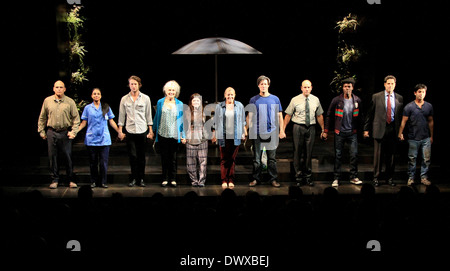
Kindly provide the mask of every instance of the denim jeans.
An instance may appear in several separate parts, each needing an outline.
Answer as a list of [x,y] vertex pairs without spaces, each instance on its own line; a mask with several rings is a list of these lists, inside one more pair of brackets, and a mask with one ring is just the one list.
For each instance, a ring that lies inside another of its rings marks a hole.
[[[263,139],[258,135],[256,139],[253,140],[253,150],[254,154],[253,161],[253,173],[252,175],[254,180],[258,182],[262,181],[261,175],[262,171],[262,165],[261,161],[262,155],[263,150],[262,143],[266,143],[271,142],[272,137],[267,139]],[[268,173],[270,177],[270,182],[277,180],[278,176],[277,171],[276,152],[276,148],[266,148],[267,159]]]
[[335,153],[334,176],[334,180],[340,180],[341,173],[342,157],[342,152],[344,148],[345,143],[347,142],[349,143],[350,167],[350,179],[356,178],[358,173],[357,157],[358,153],[358,149],[357,134],[353,134],[351,131],[347,133],[341,133],[335,135]]
[[420,151],[422,155],[421,170],[420,174],[421,178],[428,178],[427,174],[431,163],[431,144],[430,137],[422,140],[408,140],[409,146],[408,159],[409,157],[408,168],[408,174],[409,178],[414,179],[416,170],[417,162],[417,158]]

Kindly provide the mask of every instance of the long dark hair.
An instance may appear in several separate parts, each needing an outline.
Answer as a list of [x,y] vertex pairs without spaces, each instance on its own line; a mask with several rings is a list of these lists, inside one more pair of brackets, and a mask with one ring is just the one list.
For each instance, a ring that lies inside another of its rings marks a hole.
[[[105,116],[109,111],[110,107],[107,103],[105,103],[101,102],[102,114],[104,118]],[[92,92],[96,90],[98,90],[101,94],[101,90],[98,88],[94,88]]]
[[190,97],[188,105],[190,109],[191,117],[191,121],[194,121],[194,108],[192,104],[192,100],[195,98],[199,98],[201,103],[202,114],[203,116],[203,111],[204,109],[202,97],[200,94],[196,93],[195,93],[190,96]]

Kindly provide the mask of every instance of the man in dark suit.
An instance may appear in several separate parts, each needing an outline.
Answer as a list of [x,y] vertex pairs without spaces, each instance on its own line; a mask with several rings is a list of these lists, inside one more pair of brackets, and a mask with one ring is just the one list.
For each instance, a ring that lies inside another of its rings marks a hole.
[[364,128],[364,137],[369,138],[369,130],[372,130],[372,136],[374,139],[374,177],[373,181],[375,186],[379,186],[379,179],[383,159],[386,167],[386,178],[388,185],[395,186],[393,179],[395,164],[394,158],[395,154],[397,135],[402,118],[403,102],[403,97],[400,95],[394,92],[396,84],[396,77],[389,75],[385,77],[384,82],[385,90],[373,95],[365,123]]

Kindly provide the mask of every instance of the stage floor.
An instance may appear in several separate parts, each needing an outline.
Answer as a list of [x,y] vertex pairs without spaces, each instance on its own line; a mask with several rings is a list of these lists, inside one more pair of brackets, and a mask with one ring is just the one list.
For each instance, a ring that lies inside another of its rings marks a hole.
[[[187,194],[188,192],[193,191],[199,196],[214,197],[220,196],[224,189],[219,185],[207,185],[201,188],[184,185],[179,185],[176,187],[162,187],[158,184],[149,184],[145,187],[129,187],[124,184],[110,184],[108,188],[93,188],[93,198],[105,198],[110,197],[115,193],[119,193],[123,196],[129,198],[151,197],[157,193],[159,193],[166,197],[181,197]],[[66,186],[60,186],[56,189],[51,189],[46,185],[14,186],[5,186],[1,188],[5,196],[16,196],[22,193],[37,190],[46,198],[77,198],[79,189],[84,184],[80,184],[78,188],[70,188]],[[255,191],[261,196],[287,196],[289,191],[289,186],[297,184],[295,183],[283,182],[279,188],[275,188],[268,184],[262,184],[255,187],[249,187],[247,183],[241,184],[237,184],[233,189],[237,196],[244,196],[249,191]],[[323,194],[324,189],[331,186],[331,183],[318,182],[312,187],[305,185],[301,186],[304,196],[318,195]],[[345,183],[336,188],[339,194],[346,195],[355,195],[360,194],[361,185],[356,185]],[[375,194],[397,194],[405,183],[398,182],[395,187],[383,184],[375,188]],[[436,184],[441,193],[450,193],[450,184],[442,183],[444,184]],[[419,193],[425,193],[426,186],[419,184],[414,186],[415,190]]]

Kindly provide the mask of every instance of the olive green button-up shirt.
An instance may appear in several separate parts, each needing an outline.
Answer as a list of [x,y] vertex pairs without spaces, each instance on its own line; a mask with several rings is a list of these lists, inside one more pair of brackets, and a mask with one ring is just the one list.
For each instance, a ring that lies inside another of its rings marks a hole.
[[74,100],[69,97],[64,96],[60,99],[56,99],[56,95],[53,95],[46,98],[43,103],[38,122],[38,133],[44,136],[46,127],[51,127],[55,129],[63,129],[71,127],[76,136],[76,134],[79,130],[80,120],[79,114]]

